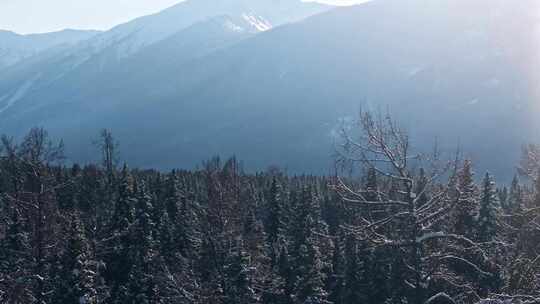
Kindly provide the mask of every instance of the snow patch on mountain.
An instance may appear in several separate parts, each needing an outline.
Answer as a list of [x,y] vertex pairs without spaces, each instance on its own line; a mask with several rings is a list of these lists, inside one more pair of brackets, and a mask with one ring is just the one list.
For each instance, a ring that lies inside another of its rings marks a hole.
[[25,96],[32,86],[41,76],[41,74],[37,74],[32,78],[26,81],[19,87],[17,89],[14,94],[10,97],[9,98],[9,94],[4,96],[0,98],[0,103],[4,101],[5,100],[7,100],[4,105],[0,107],[0,114],[4,113],[4,112],[10,108],[19,100]]
[[[97,53],[111,47],[117,48],[119,58],[129,57],[143,48],[159,42],[193,25],[221,15],[225,15],[235,18],[242,18],[259,32],[267,31],[276,26],[286,23],[298,21],[331,8],[331,6],[313,3],[308,3],[300,1],[287,1],[251,0],[230,0],[226,1],[204,0],[187,0],[159,13],[139,18],[127,23],[119,25],[109,31],[97,36],[82,47]],[[238,32],[242,26],[236,23],[230,29]]]
[[261,16],[257,16],[253,14],[247,14],[245,13],[241,15],[244,19],[258,30],[262,32],[270,30],[273,27],[271,23]]

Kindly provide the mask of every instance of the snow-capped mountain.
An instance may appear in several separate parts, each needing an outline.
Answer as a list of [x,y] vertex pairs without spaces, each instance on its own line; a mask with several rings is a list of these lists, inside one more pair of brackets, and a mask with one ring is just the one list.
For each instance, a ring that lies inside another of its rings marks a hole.
[[[70,83],[74,79],[103,79],[100,73],[114,74],[118,71],[124,71],[128,65],[149,53],[145,49],[151,49],[159,53],[160,49],[151,47],[162,42],[172,48],[190,45],[197,49],[196,53],[182,53],[183,58],[190,58],[210,53],[237,41],[284,24],[294,22],[329,9],[330,6],[313,3],[306,3],[296,0],[187,0],[156,14],[139,18],[124,24],[63,49],[45,53],[43,56],[34,56],[29,60],[21,60],[31,56],[22,51],[13,53],[21,57],[11,61],[10,69],[0,75],[0,114],[5,113],[33,92],[37,92],[42,88],[52,88],[55,84],[64,85]],[[25,105],[26,109],[38,107],[43,103],[43,97],[34,100],[32,105]],[[199,36],[191,36],[181,41],[173,39],[197,31]],[[170,54],[171,58],[162,58],[162,60],[173,60],[181,54]],[[170,38],[176,45],[165,42]],[[57,102],[63,102],[62,98]]]
[[57,32],[41,34],[20,35],[13,32],[0,30],[0,71],[4,68],[14,65],[26,59],[39,54],[49,49],[62,46],[63,47],[70,47],[80,42],[92,38],[100,32],[94,31],[68,30]]
[[264,31],[283,24],[298,21],[310,16],[328,10],[330,6],[314,3],[304,3],[298,0],[187,0],[156,14],[143,17],[118,26],[96,37],[83,46],[91,50],[95,53],[112,46],[118,49],[118,56],[123,57],[130,56],[145,47],[162,40],[176,33],[193,25],[218,16],[229,16],[233,18],[242,17],[243,21],[250,23],[252,27],[258,31]]
[[[329,164],[334,131],[338,120],[351,120],[361,104],[375,108],[389,106],[410,128],[418,145],[429,145],[435,136],[452,144],[459,142],[473,155],[494,155],[484,165],[506,173],[516,157],[521,143],[535,135],[531,126],[540,112],[537,71],[540,67],[540,22],[540,4],[535,0],[523,0],[518,3],[501,0],[377,0],[353,7],[339,8],[311,16],[321,6],[292,1],[189,0],[159,14],[142,18],[103,33],[66,50],[45,54],[13,66],[0,75],[0,132],[19,135],[34,125],[45,126],[54,135],[64,138],[74,159],[85,160],[90,154],[88,144],[99,128],[110,127],[122,144],[125,159],[134,165],[158,167],[191,166],[215,154],[236,154],[253,167],[263,168],[270,163],[285,165],[292,171],[309,171]],[[498,138],[493,138],[493,130],[497,130]]]

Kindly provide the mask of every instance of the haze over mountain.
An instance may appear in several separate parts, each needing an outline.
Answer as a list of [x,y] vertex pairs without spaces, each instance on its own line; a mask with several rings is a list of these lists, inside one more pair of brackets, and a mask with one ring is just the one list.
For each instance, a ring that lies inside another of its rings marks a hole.
[[515,162],[520,144],[534,137],[532,125],[538,112],[535,71],[538,67],[538,5],[536,1],[448,0],[378,0],[352,7],[336,8],[291,0],[270,1],[232,0],[223,1],[189,0],[158,14],[138,19],[64,49],[44,53],[0,71],[0,132],[19,135],[34,125],[45,126],[54,135],[65,139],[73,160],[89,159],[88,139],[96,136],[99,128],[111,128],[122,144],[123,158],[135,165],[161,167],[192,166],[215,154],[237,154],[251,168],[263,168],[270,164],[278,164],[296,172],[325,170],[329,167],[335,131],[340,121],[351,121],[361,104],[373,108],[389,106],[409,126],[415,143],[426,148],[436,135],[450,148],[460,141],[472,155],[490,155],[482,165],[497,169],[501,176],[512,170],[499,164]]
[[33,56],[37,55],[49,49],[61,46],[66,47],[72,46],[77,43],[95,36],[99,32],[95,31],[63,30],[63,31],[44,34],[21,35],[8,31],[0,30],[0,71],[7,67],[18,63]]

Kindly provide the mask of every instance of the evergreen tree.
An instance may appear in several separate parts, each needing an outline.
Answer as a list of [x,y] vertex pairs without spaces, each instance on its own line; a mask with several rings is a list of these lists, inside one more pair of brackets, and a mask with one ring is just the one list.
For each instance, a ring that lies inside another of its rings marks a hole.
[[268,241],[272,247],[272,255],[274,262],[279,252],[276,252],[279,239],[283,233],[284,229],[284,225],[283,220],[284,214],[282,198],[281,193],[281,187],[278,182],[276,178],[274,177],[271,185],[268,203],[268,212],[266,229]]
[[6,212],[10,212],[10,217],[8,220],[5,234],[0,243],[0,299],[2,303],[32,303],[35,299],[35,281],[32,272],[32,267],[34,263],[32,256],[29,233],[25,229],[26,224],[20,211],[16,208],[9,208]]
[[366,303],[378,304],[379,303],[384,303],[388,296],[389,295],[388,284],[390,272],[388,269],[390,268],[388,260],[389,256],[391,256],[388,249],[382,248],[380,249],[376,249],[371,251],[366,271],[366,277],[370,278],[369,280],[368,293],[368,300]]
[[477,192],[472,170],[472,163],[466,159],[458,175],[457,185],[458,195],[453,217],[454,225],[453,229],[456,234],[465,236],[470,239],[474,239],[476,227],[475,226],[478,207]]
[[201,245],[197,266],[200,277],[201,286],[200,287],[200,293],[201,303],[207,304],[214,303],[218,304],[221,303],[226,303],[224,294],[225,284],[225,279],[223,271],[223,255],[219,246],[211,236],[206,236]]
[[178,216],[179,209],[181,208],[182,203],[185,199],[181,192],[179,188],[179,184],[177,175],[174,170],[171,175],[167,181],[166,200],[165,206],[168,213],[171,218],[174,219]]
[[495,184],[489,173],[486,174],[482,184],[480,207],[478,221],[478,239],[482,242],[488,242],[494,240],[497,234],[497,222],[500,208],[496,193]]
[[379,201],[380,197],[379,196],[379,189],[376,170],[372,167],[370,167],[367,172],[366,180],[365,185],[365,193],[364,197],[367,201],[374,202]]
[[177,259],[175,254],[176,252],[175,235],[174,237],[173,231],[174,227],[169,217],[169,213],[166,211],[164,211],[161,219],[159,224],[157,228],[157,236],[158,240],[159,250],[161,254],[167,261],[171,262]]
[[176,213],[176,217],[170,219],[174,220],[173,227],[172,226],[175,246],[173,250],[183,257],[188,258],[192,258],[196,253],[196,247],[201,243],[200,236],[201,233],[199,224],[201,211],[200,205],[184,197],[180,202]]
[[515,175],[511,183],[507,201],[507,204],[510,214],[521,214],[524,210],[525,206],[524,205],[524,198],[523,191],[519,179],[517,175]]
[[326,289],[329,291],[328,298],[329,301],[335,304],[340,304],[344,303],[345,285],[345,271],[349,270],[345,261],[345,253],[342,247],[342,240],[340,240],[344,237],[340,234],[334,243],[332,259],[332,264],[331,271],[326,274],[327,278]]
[[57,274],[54,278],[58,285],[55,289],[54,302],[63,303],[80,303],[95,304],[102,303],[107,296],[107,290],[103,279],[100,275],[101,269],[101,262],[95,260],[92,254],[91,249],[86,239],[83,226],[78,215],[74,214],[71,220],[71,224],[70,228],[67,232],[67,246],[66,250],[60,257],[57,267]]
[[282,247],[279,257],[277,270],[281,279],[283,285],[279,288],[283,290],[283,294],[281,298],[277,303],[289,304],[293,303],[294,290],[296,283],[296,279],[295,272],[291,264],[289,255],[285,247]]
[[147,190],[145,183],[142,182],[137,185],[137,190],[135,214],[134,222],[131,229],[130,229],[133,235],[134,246],[136,246],[135,251],[137,254],[144,255],[149,251],[154,249],[154,241],[156,232],[155,229],[155,225],[152,219],[153,207],[152,202]]
[[134,219],[134,213],[133,211],[136,200],[134,195],[133,180],[127,166],[123,167],[119,183],[118,196],[114,207],[114,211],[110,224],[108,236],[104,241],[107,251],[105,258],[106,266],[106,271],[104,275],[111,289],[111,303],[118,303],[127,297],[126,285],[129,281],[133,261],[131,251],[131,243],[132,239],[131,232],[132,226]]
[[259,303],[259,299],[257,296],[253,286],[253,272],[249,265],[250,256],[241,250],[238,253],[230,257],[230,260],[225,270],[229,287],[225,291],[225,298],[226,303],[251,304]]
[[300,248],[299,256],[297,261],[298,265],[298,283],[296,290],[295,298],[298,303],[311,304],[322,304],[329,303],[327,291],[324,288],[324,281],[325,279],[322,270],[324,266],[321,258],[321,254],[318,247],[314,244],[314,240],[310,238]]
[[523,236],[524,232],[527,222],[525,211],[525,200],[524,193],[517,176],[513,177],[508,195],[507,204],[507,210],[504,210],[509,218],[508,222],[511,228],[508,234],[508,238],[513,241],[517,243],[518,247],[525,247],[527,240],[524,240]]
[[151,203],[151,198],[148,193],[144,182],[137,183],[135,216],[134,221],[130,229],[130,242],[131,264],[128,281],[124,286],[126,290],[121,299],[126,303],[139,303],[143,304],[158,303],[159,295],[155,276],[159,275],[157,254],[155,250],[154,235],[155,237],[155,226],[152,220],[153,207]]
[[539,167],[537,174],[536,172],[536,177],[534,180],[534,198],[531,207],[536,208],[540,207],[540,169]]
[[498,199],[500,203],[501,208],[503,212],[508,213],[509,210],[508,205],[508,189],[506,186],[501,189],[497,189],[497,193]]
[[344,281],[345,282],[343,304],[352,304],[360,302],[365,303],[367,300],[367,290],[364,276],[366,271],[367,263],[362,263],[361,259],[364,260],[367,256],[364,251],[360,254],[357,241],[352,236],[348,236],[346,241],[345,254],[346,263]]

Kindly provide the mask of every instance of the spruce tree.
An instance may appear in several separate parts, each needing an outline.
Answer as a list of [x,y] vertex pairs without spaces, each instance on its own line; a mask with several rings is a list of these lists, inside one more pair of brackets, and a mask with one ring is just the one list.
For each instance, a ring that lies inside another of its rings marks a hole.
[[531,207],[536,208],[540,207],[540,169],[539,169],[534,180],[534,196],[533,200],[532,205]]
[[225,284],[225,277],[223,271],[224,256],[219,244],[218,245],[212,236],[207,236],[203,239],[200,250],[198,255],[197,268],[200,278],[200,283],[201,283],[199,292],[200,294],[201,303],[226,303],[225,298],[224,291],[226,287]]
[[110,223],[108,235],[103,244],[107,249],[107,253],[105,257],[106,267],[105,277],[111,289],[111,302],[118,303],[124,299],[127,295],[127,286],[133,262],[133,257],[131,249],[132,241],[132,225],[134,221],[134,208],[136,201],[134,190],[133,179],[127,167],[128,166],[124,166],[120,178],[118,190],[118,196],[114,208],[114,212]]
[[324,281],[325,279],[322,270],[324,266],[319,249],[312,238],[306,240],[305,244],[301,245],[299,255],[297,260],[298,270],[297,268],[298,281],[296,289],[295,298],[298,303],[311,304],[323,304],[330,303],[328,300],[328,294],[324,287]]
[[379,196],[379,187],[378,183],[376,170],[372,167],[370,167],[367,172],[366,180],[365,185],[365,193],[364,197],[366,201],[373,202],[379,201],[380,197]]
[[0,245],[0,302],[5,303],[31,303],[35,298],[35,281],[32,272],[32,268],[35,263],[32,254],[30,240],[30,235],[25,228],[26,224],[21,212],[16,208],[8,208],[6,212],[10,213],[7,223],[5,234],[1,240]]
[[341,304],[345,302],[343,300],[345,292],[345,271],[348,270],[347,265],[345,261],[345,253],[343,249],[342,241],[343,237],[340,233],[336,238],[334,242],[332,258],[332,264],[331,271],[326,274],[327,278],[326,289],[329,291],[328,300],[335,304]]
[[295,271],[292,266],[289,255],[285,247],[282,247],[280,253],[278,260],[278,264],[277,269],[279,275],[282,279],[281,281],[283,285],[279,288],[283,290],[283,294],[278,303],[289,304],[293,303],[294,290],[296,283],[296,278]]
[[353,236],[348,236],[346,241],[345,252],[345,261],[346,259],[344,278],[344,289],[343,304],[353,304],[359,302],[363,303],[367,301],[367,290],[364,275],[366,271],[367,263],[362,263],[361,259],[364,260],[367,256],[364,252],[360,253],[357,242]]
[[482,184],[480,206],[478,221],[478,240],[481,242],[486,242],[493,241],[497,234],[497,226],[498,216],[500,212],[500,208],[496,193],[495,184],[490,174],[486,173]]
[[100,273],[103,264],[95,259],[85,235],[83,225],[80,220],[79,215],[75,213],[72,216],[70,227],[66,234],[67,236],[67,246],[65,251],[60,257],[57,264],[57,273],[55,276],[55,282],[57,283],[53,297],[53,302],[64,303],[75,303],[96,304],[101,303],[107,298],[108,292]]
[[463,166],[458,174],[457,186],[458,194],[457,201],[454,210],[453,219],[454,225],[453,229],[456,234],[465,236],[470,239],[474,239],[476,227],[475,227],[477,212],[478,214],[478,207],[477,192],[472,169],[472,164],[469,160],[465,160]]
[[224,296],[226,303],[251,304],[258,303],[259,299],[253,285],[254,278],[253,277],[253,271],[249,265],[250,257],[242,249],[239,252],[231,256],[225,268],[225,273],[227,277],[228,286]]
[[[284,229],[283,217],[284,217],[281,187],[278,182],[274,176],[270,190],[268,204],[268,212],[266,230],[267,234],[268,242],[273,248],[276,246],[277,242],[282,234]],[[275,257],[278,253],[273,250],[272,255]]]
[[155,276],[159,275],[157,254],[155,244],[155,226],[152,220],[153,207],[145,183],[142,181],[137,184],[135,216],[134,221],[130,230],[130,249],[132,265],[130,269],[128,282],[124,285],[128,291],[123,296],[123,300],[127,303],[139,303],[143,304],[158,303],[159,295]]
[[524,210],[525,206],[524,205],[524,196],[522,187],[521,187],[519,179],[517,175],[515,175],[511,183],[507,201],[507,204],[510,214],[521,214]]

